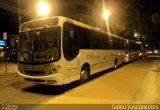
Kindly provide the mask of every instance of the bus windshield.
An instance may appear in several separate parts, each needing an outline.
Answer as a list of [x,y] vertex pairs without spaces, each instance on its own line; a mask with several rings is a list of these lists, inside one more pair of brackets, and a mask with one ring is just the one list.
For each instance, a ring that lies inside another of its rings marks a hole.
[[58,19],[56,18],[51,19],[47,18],[49,19],[46,18],[44,19],[42,19],[30,22],[26,23],[23,25],[22,26],[20,30],[22,32],[23,31],[35,29],[39,28],[43,28],[44,26],[49,27],[54,26],[58,24]]
[[20,33],[19,44],[19,55],[18,60],[21,62],[36,63],[44,63],[46,62],[58,60],[60,57],[60,28],[58,27],[52,27],[48,28],[38,29],[26,31],[24,33],[24,31]]

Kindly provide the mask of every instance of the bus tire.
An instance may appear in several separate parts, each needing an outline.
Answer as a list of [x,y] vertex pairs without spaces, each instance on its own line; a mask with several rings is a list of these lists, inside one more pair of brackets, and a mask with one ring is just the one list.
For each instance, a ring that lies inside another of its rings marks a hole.
[[117,69],[118,65],[118,61],[119,60],[115,59],[114,64],[114,69]]
[[83,83],[87,82],[89,80],[90,76],[90,70],[89,66],[85,65],[84,65],[81,70],[80,75],[80,82]]

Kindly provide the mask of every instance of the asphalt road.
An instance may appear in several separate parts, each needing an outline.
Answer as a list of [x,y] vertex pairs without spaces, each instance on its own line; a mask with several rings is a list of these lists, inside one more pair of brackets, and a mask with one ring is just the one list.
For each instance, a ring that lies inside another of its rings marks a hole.
[[116,70],[107,70],[99,73],[91,77],[90,81],[86,83],[81,85],[77,81],[70,84],[62,86],[49,86],[39,85],[28,82],[26,82],[15,74],[0,76],[0,104],[32,104],[31,108],[44,107],[36,104],[160,104],[160,56],[152,56],[154,55],[144,58],[138,60],[124,65],[120,67]]

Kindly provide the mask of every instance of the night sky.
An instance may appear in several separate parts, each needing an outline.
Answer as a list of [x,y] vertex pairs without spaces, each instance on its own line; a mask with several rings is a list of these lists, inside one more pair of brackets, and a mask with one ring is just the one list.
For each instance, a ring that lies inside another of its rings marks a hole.
[[[140,11],[140,17],[141,17],[146,21],[148,21],[143,25],[147,25],[148,31],[151,30],[153,30],[154,26],[156,26],[156,30],[155,30],[151,32],[146,32],[146,34],[150,37],[147,39],[152,41],[149,43],[156,43],[153,41],[156,41],[157,47],[159,47],[160,48],[160,0],[107,0],[105,1],[112,1],[117,2],[122,1],[128,3],[128,1],[130,2],[134,2],[131,4],[133,5],[132,8],[138,8]],[[2,33],[4,32],[8,32],[9,35],[18,34],[18,12],[16,8],[18,8],[18,0],[0,0],[0,39],[2,39]],[[31,1],[34,2],[32,1],[36,2],[38,0],[21,0],[21,9],[25,11],[34,12],[35,12],[35,9],[33,7],[34,3],[31,3]],[[155,22],[158,23],[153,25],[151,18],[151,17],[155,12],[159,17],[156,17],[158,20]],[[134,17],[134,13],[130,12],[128,12],[130,16]],[[10,6],[14,6],[14,9],[5,5],[4,4],[4,3],[10,5]],[[26,19],[28,17],[24,18],[26,17],[23,18]],[[126,10],[126,12],[125,15],[127,12]],[[126,5],[128,5],[127,3]],[[159,39],[159,43],[158,41]]]
[[[18,23],[17,19],[18,15],[16,12],[11,12],[14,10],[8,9],[9,10],[3,9],[8,7],[3,6],[5,7],[2,6],[4,2],[4,0],[0,0],[0,36],[2,36],[2,32],[8,32],[10,34],[16,34],[18,32],[17,27],[17,21]],[[6,0],[7,2],[7,4],[11,3],[12,0]]]
[[[18,34],[18,11],[19,13],[18,8],[18,0],[0,0],[0,39],[2,39],[2,33],[5,32],[6,32],[10,35]],[[31,2],[32,1],[37,1],[35,0],[20,0],[21,2],[21,11],[22,21],[26,21],[29,20],[27,14],[28,14],[27,12],[31,11],[29,12],[32,13],[32,10],[35,10],[30,8],[32,7]],[[29,5],[26,5],[27,4]],[[25,14],[26,13],[26,16]]]

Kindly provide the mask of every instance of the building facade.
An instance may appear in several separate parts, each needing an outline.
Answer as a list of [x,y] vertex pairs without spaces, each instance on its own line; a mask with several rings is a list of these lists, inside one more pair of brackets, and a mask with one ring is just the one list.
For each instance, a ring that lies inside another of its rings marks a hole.
[[84,23],[90,25],[104,30],[105,28],[105,22],[102,16],[103,11],[103,7],[102,0],[59,0],[54,2],[57,2],[52,4],[56,4],[56,7],[53,15],[58,15],[68,17],[70,18]]

